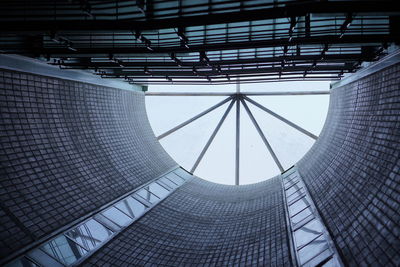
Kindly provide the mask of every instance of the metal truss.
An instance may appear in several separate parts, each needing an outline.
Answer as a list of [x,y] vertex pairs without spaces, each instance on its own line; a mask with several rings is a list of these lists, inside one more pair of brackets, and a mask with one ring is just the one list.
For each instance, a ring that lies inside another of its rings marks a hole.
[[337,80],[347,73],[355,72],[363,62],[376,60],[385,53],[390,43],[398,43],[400,38],[400,9],[396,2],[391,0],[373,1],[363,0],[319,1],[308,0],[244,1],[237,0],[213,1],[169,0],[105,1],[83,0],[50,0],[32,1],[14,0],[0,2],[0,52],[18,54],[39,58],[61,68],[88,70],[104,78],[121,79],[129,83],[142,84],[219,84],[235,83],[238,78],[241,83],[310,80]]
[[145,96],[228,96],[225,99],[193,117],[165,132],[158,136],[157,139],[160,140],[164,138],[196,120],[229,102],[228,106],[199,155],[190,171],[191,173],[195,172],[219,131],[231,110],[235,104],[236,107],[235,145],[235,185],[240,185],[240,179],[239,173],[240,167],[240,110],[241,104],[248,115],[259,135],[280,171],[284,173],[284,168],[278,158],[271,145],[265,136],[263,131],[249,108],[247,102],[258,108],[266,112],[272,116],[288,125],[301,133],[315,140],[319,137],[310,132],[253,100],[248,96],[268,96],[279,95],[283,96],[298,95],[325,95],[329,94],[329,91],[278,92],[244,93],[240,92],[240,84],[237,82],[237,89],[235,93],[178,93],[156,92],[147,92]]

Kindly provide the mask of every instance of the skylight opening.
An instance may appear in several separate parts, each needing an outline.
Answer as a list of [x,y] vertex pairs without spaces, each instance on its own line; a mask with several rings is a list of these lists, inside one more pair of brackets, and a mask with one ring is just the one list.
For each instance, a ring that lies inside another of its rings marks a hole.
[[238,185],[256,183],[273,177],[297,163],[307,152],[317,139],[325,120],[329,103],[329,82],[317,81],[302,81],[295,82],[253,83],[217,85],[150,85],[146,94],[146,107],[149,119],[155,134],[164,148],[178,164],[195,175],[203,179],[221,184]]

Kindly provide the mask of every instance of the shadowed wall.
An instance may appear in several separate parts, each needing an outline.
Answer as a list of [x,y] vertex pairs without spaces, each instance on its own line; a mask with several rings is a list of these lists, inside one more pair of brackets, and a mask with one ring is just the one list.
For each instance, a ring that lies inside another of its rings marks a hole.
[[322,216],[346,263],[352,266],[395,266],[400,264],[400,113],[400,65],[397,64],[344,86],[332,89],[328,117],[320,137],[314,146],[298,164],[299,169]]
[[282,190],[279,176],[263,182],[250,185],[237,186],[221,185],[212,183],[196,178],[186,183],[160,204],[99,251],[83,265],[100,266],[200,266],[208,265],[217,266],[251,265],[266,266],[291,266],[289,254]]
[[128,91],[65,80],[2,70],[0,74],[0,142],[1,146],[0,157],[1,161],[0,198],[0,258],[81,217],[176,166],[175,162],[169,157],[156,140],[147,119],[144,104],[144,95],[139,92]]

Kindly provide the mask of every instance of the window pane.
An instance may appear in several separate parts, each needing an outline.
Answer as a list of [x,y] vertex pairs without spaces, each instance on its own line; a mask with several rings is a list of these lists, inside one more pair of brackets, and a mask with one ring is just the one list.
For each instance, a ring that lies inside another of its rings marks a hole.
[[116,223],[120,226],[125,226],[129,224],[129,223],[133,221],[132,218],[129,217],[125,214],[116,208],[114,207],[112,207],[101,213],[107,218]]
[[315,220],[312,220],[312,221],[308,223],[299,229],[295,231],[295,235],[296,245],[298,247],[302,246],[306,244],[318,236],[321,235],[322,231],[322,226],[319,221]]
[[116,204],[117,207],[125,212],[134,218],[139,216],[145,211],[147,207],[143,204],[137,200],[130,196]]
[[286,195],[288,196],[292,195],[294,193],[300,189],[300,188],[299,184],[295,184],[295,185],[291,187],[288,189],[287,188]]
[[299,176],[295,175],[296,176],[291,177],[293,176],[286,177],[284,180],[285,188],[287,188],[291,185],[292,185],[298,181],[299,181]]
[[181,177],[186,180],[192,177],[192,175],[188,173],[184,170],[180,168],[177,169],[173,172]]
[[173,172],[169,174],[171,175],[169,176],[175,176],[179,178],[180,182],[181,183],[185,181],[187,178],[188,180],[187,174],[183,174],[181,173],[178,175],[177,173]]
[[299,250],[299,256],[301,264],[303,264],[310,260],[312,258],[319,254],[325,250],[328,249],[327,243],[323,236],[321,236],[308,245],[303,248]]
[[301,212],[296,215],[292,217],[292,220],[291,218],[293,224],[297,224],[303,220],[304,219],[311,215],[312,215],[311,209],[309,207],[307,208]]
[[178,178],[174,176],[170,175],[167,175],[164,177],[173,183],[177,186],[179,186],[181,183],[181,179],[178,180]]
[[305,193],[303,192],[305,192],[303,188],[300,188],[300,190],[298,190],[291,194],[292,195],[287,194],[287,199],[288,203],[289,203],[297,198],[303,194]]
[[71,264],[80,258],[87,252],[84,249],[68,239],[62,235],[58,237],[42,246],[41,249],[56,259],[57,259],[62,263],[67,265]]
[[162,198],[169,194],[169,191],[155,182],[149,185],[149,191],[159,197]]
[[303,197],[295,202],[289,206],[289,211],[291,216],[295,215],[296,214],[308,206],[309,206],[309,204],[305,197]]
[[180,177],[173,173],[169,173],[171,174],[167,174],[166,177],[178,185],[182,184],[184,180],[182,180],[184,179]]
[[59,260],[57,260],[53,257],[46,253],[41,247],[38,248],[29,252],[28,253],[28,257],[42,266],[62,267],[65,265],[61,264]]
[[5,265],[4,267],[38,267],[40,266],[34,263],[28,259],[24,257],[21,258],[16,260],[10,263]]
[[178,186],[165,177],[161,177],[163,178],[158,179],[168,186],[173,189],[177,187]]
[[92,249],[105,240],[112,234],[112,232],[96,221],[91,219],[83,224],[68,232],[67,235],[76,242],[83,247],[89,250]]
[[148,201],[151,203],[154,203],[159,200],[159,198],[153,194],[152,194],[146,189],[144,188],[142,189],[135,193],[135,194]]
[[289,182],[285,183],[284,187],[285,185],[285,190],[286,190],[297,183],[299,183],[299,179],[297,178],[289,180],[287,181]]
[[[319,254],[313,258],[312,258],[305,264],[302,265],[305,267],[311,266],[309,267],[316,266],[321,266],[320,263],[331,257],[332,257],[332,252],[328,249],[326,249]],[[337,264],[333,266],[342,266],[339,264]],[[321,265],[324,266],[326,265]]]

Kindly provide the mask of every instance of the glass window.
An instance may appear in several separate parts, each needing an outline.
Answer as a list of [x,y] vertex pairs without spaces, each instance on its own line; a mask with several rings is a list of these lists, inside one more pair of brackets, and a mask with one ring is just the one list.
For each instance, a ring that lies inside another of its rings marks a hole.
[[287,200],[288,204],[294,201],[298,198],[305,195],[305,192],[303,188],[300,188],[300,189],[296,191],[290,195],[287,195]]
[[312,220],[312,221],[295,231],[294,236],[295,234],[296,246],[300,247],[305,245],[322,234],[323,227],[322,227],[321,223],[317,220]]
[[299,176],[297,175],[291,175],[287,177],[284,180],[285,188],[287,188],[292,184],[293,184],[298,181],[299,181]]
[[165,177],[163,177],[158,180],[164,183],[164,184],[168,186],[172,189],[174,189],[178,186],[177,185]]
[[30,260],[25,257],[20,258],[12,262],[5,265],[4,267],[38,267],[40,266],[36,264]]
[[305,197],[303,197],[289,205],[289,210],[290,216],[293,216],[298,213],[302,210],[306,208],[309,204]]
[[332,258],[324,264],[321,266],[326,267],[333,267],[340,266],[340,265],[336,258]]
[[[327,259],[331,258],[332,256],[332,252],[329,250],[331,249],[328,249],[324,250],[315,256],[310,259],[307,263],[302,265],[305,266],[321,266],[322,261],[323,262]],[[339,264],[337,264],[333,266],[342,266]],[[323,265],[322,266],[326,266],[324,265]]]
[[137,200],[130,196],[125,199],[114,205],[124,212],[129,215],[133,218],[140,216],[147,208],[146,206]]
[[328,249],[328,246],[326,241],[323,236],[320,236],[312,242],[298,251],[301,264],[303,264],[307,262],[319,254]]
[[309,217],[310,216],[312,216],[312,212],[310,208],[311,207],[309,207],[305,209],[291,218],[292,223],[295,225],[299,223],[303,220]]
[[112,207],[102,212],[103,215],[110,220],[114,222],[118,225],[121,226],[125,226],[132,222],[133,221],[132,218],[131,218],[116,208],[114,207]]
[[147,188],[143,188],[134,194],[144,199],[153,204],[159,200],[160,199],[149,191],[148,192]]
[[288,177],[285,181],[284,179],[285,190],[286,190],[291,186],[300,181],[298,177],[299,176],[296,176],[292,178]]
[[40,248],[40,247],[36,249],[29,252],[27,256],[35,262],[41,266],[64,267],[66,265],[61,264],[59,260],[57,260],[45,252]]
[[179,180],[177,180],[178,178],[174,176],[168,175],[167,175],[163,177],[165,177],[165,178],[169,180],[169,181],[173,183],[177,186],[179,186],[181,182],[180,178]]
[[162,186],[155,182],[149,185],[149,191],[157,196],[161,198],[163,198],[169,194],[169,191]]
[[299,183],[296,184],[286,190],[286,195],[289,196],[293,194],[294,193],[295,193],[303,187],[299,185]]
[[67,238],[63,235],[58,237],[45,244],[41,248],[42,250],[65,265],[71,264],[80,258],[88,252],[80,246],[75,243]]
[[67,236],[86,249],[90,250],[94,248],[99,244],[106,240],[113,232],[106,228],[102,225],[96,221],[91,219],[86,222],[73,229],[66,234]]
[[192,175],[184,170],[180,168],[179,168],[175,170],[174,169],[174,173],[182,178],[186,180],[192,177]]
[[166,175],[166,177],[176,184],[179,185],[183,183],[184,181],[184,179],[174,173],[170,173]]

